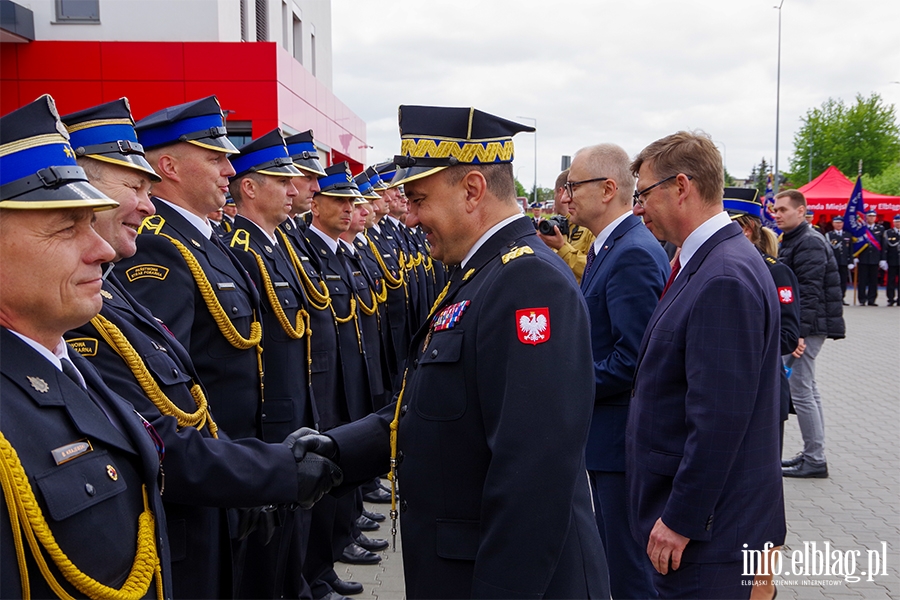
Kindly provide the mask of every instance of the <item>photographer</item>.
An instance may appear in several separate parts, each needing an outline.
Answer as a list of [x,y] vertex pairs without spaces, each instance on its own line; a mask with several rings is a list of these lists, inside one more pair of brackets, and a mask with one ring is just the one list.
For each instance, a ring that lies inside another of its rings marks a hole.
[[[565,169],[557,178],[554,190],[554,211],[561,216],[551,219],[545,220],[538,224],[538,236],[563,259],[572,270],[579,284],[586,265],[587,254],[595,236],[585,227],[572,224],[568,219],[568,206],[565,188],[569,170]],[[552,229],[540,228],[541,223],[552,225]],[[560,225],[550,221],[562,221]]]

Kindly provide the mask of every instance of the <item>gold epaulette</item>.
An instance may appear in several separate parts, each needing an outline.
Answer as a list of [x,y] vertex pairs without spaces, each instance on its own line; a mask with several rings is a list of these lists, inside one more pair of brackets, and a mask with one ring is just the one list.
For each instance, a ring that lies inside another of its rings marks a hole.
[[522,256],[527,255],[533,255],[534,253],[533,249],[528,246],[523,246],[519,247],[515,247],[501,257],[502,264],[506,264],[511,261]]
[[156,214],[144,218],[138,230],[138,233],[144,233],[145,230],[157,235],[161,232],[161,230],[165,223],[165,219],[160,215]]
[[248,231],[244,229],[236,229],[229,245],[230,248],[234,248],[236,245],[241,248],[246,252],[249,252],[250,235]]
[[777,260],[776,259],[768,255],[764,257],[767,263],[772,264],[776,264],[777,262]]

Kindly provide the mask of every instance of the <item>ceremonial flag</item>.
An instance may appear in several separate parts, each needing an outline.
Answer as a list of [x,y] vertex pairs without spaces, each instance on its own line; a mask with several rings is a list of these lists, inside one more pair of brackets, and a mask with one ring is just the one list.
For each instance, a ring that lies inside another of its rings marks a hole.
[[777,235],[781,235],[781,230],[776,226],[773,215],[774,203],[774,197],[772,175],[770,172],[767,176],[765,193],[763,198],[761,214],[761,219],[762,225],[774,231]]
[[863,203],[861,176],[858,176],[857,180],[845,211],[844,222],[852,237],[852,250],[854,257],[858,257],[870,243],[876,250],[881,251],[881,245],[866,224],[864,201]]

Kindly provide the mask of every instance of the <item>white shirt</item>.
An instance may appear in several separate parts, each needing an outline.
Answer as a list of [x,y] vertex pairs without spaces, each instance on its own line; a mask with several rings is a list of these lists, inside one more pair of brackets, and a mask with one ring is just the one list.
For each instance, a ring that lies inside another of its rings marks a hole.
[[632,212],[631,211],[627,211],[604,228],[597,236],[593,243],[593,247],[595,256],[599,256],[600,251],[611,234]]
[[212,228],[206,218],[201,218],[185,209],[162,198],[156,197],[170,207],[182,216],[202,234],[206,239],[210,239],[213,233]]
[[525,218],[523,214],[515,214],[507,218],[496,224],[483,234],[475,243],[461,262],[460,268],[464,268],[469,261],[483,244],[502,228],[518,219]]
[[706,221],[694,230],[685,240],[682,247],[679,259],[681,268],[676,278],[685,271],[685,267],[700,247],[720,229],[730,224],[732,221],[727,212],[722,211]]
[[350,253],[351,255],[355,255],[356,251],[355,247],[352,243],[348,242],[342,238],[339,238],[339,240],[345,248],[345,251]]
[[241,215],[246,219],[256,226],[274,246],[278,245],[277,239],[272,235],[271,235],[266,231],[258,224],[254,221],[244,215]]
[[323,239],[327,245],[336,256],[337,254],[337,241],[333,239],[317,228],[311,224],[308,229],[316,233],[319,237]]
[[76,367],[72,364],[67,352],[68,347],[64,339],[61,337],[58,344],[53,352],[37,342],[13,330],[9,329],[9,331],[35,350],[54,365],[58,369],[62,372],[62,365],[61,360],[69,361],[72,365],[80,380],[81,385],[86,388],[86,383],[83,377]]

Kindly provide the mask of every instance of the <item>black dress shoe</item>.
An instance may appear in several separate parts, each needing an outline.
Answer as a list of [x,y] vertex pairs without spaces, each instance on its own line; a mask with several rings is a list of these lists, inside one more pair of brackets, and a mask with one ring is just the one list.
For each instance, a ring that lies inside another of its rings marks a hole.
[[379,563],[382,559],[379,555],[367,550],[356,543],[351,543],[345,547],[339,560],[341,562],[349,564],[369,565]]
[[367,510],[363,509],[362,515],[373,521],[378,522],[383,522],[386,520],[386,516],[384,514],[377,512],[371,512]]
[[328,582],[335,592],[344,596],[356,595],[363,592],[363,585],[360,583],[352,581],[346,581],[338,578]]
[[347,600],[345,597],[334,590],[332,590],[324,596],[317,600]]
[[871,306],[879,306],[879,304],[875,302],[869,302],[868,305]]
[[391,499],[390,493],[385,491],[382,489],[378,489],[368,492],[363,495],[363,500],[367,502],[379,504],[385,504],[390,503]]
[[813,465],[803,459],[799,464],[793,467],[787,468],[782,471],[784,477],[797,478],[827,478],[828,476],[827,464],[817,465],[819,466]]
[[845,301],[841,303],[844,305],[842,306],[850,306],[850,304]]
[[786,468],[793,467],[801,463],[803,459],[802,453],[800,453],[789,459],[783,460],[781,462],[781,467]]
[[362,514],[356,521],[357,527],[362,531],[373,531],[377,530],[381,527],[378,523]]
[[371,552],[375,552],[383,550],[387,548],[389,544],[387,540],[383,539],[370,539],[364,534],[361,533],[356,539],[356,544]]

